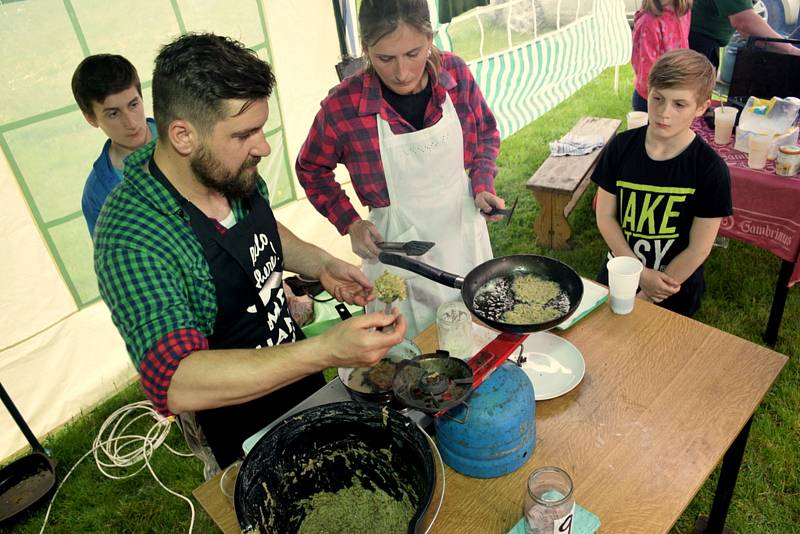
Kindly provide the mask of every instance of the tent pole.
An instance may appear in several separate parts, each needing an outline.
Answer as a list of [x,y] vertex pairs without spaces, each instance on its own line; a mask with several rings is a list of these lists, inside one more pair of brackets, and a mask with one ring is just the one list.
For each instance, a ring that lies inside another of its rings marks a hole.
[[336,24],[341,56],[344,59],[348,57],[348,53],[345,40],[345,32],[343,19],[339,0],[333,0],[334,15]]

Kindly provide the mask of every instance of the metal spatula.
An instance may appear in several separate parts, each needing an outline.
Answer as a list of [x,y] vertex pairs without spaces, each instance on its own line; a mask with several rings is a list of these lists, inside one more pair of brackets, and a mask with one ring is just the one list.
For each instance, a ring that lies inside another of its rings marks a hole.
[[419,256],[424,254],[430,250],[435,244],[434,242],[416,241],[409,241],[407,242],[382,242],[376,243],[381,250],[389,252],[400,252],[410,256]]
[[501,208],[493,207],[491,211],[484,213],[488,216],[498,215],[502,215],[506,221],[506,225],[510,224],[511,219],[517,206],[518,197],[517,199],[516,197],[511,208]]

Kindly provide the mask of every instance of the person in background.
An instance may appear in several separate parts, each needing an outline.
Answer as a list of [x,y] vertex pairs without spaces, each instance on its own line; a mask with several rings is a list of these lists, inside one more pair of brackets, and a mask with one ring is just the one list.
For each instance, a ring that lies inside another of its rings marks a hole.
[[104,145],[87,178],[83,191],[81,207],[90,232],[92,236],[98,216],[107,196],[123,179],[123,161],[129,154],[143,146],[158,135],[153,119],[146,119],[139,77],[135,68],[124,56],[109,54],[97,54],[85,58],[77,67],[72,78],[71,85],[74,98],[87,122],[93,127],[101,129],[108,139]]
[[[698,308],[704,289],[703,264],[711,250],[722,218],[732,213],[729,170],[723,160],[690,127],[694,119],[702,115],[709,104],[716,72],[704,55],[688,49],[678,49],[666,53],[656,61],[649,74],[648,125],[621,133],[609,143],[591,178],[598,186],[596,218],[598,228],[610,250],[607,257],[628,256],[640,259],[645,267],[641,273],[639,297],[686,316],[692,316]],[[608,285],[608,272],[604,261],[597,281]]]
[[[764,19],[755,12],[752,0],[694,0],[692,11],[691,29],[689,37],[689,47],[694,50],[706,56],[715,68],[719,67],[719,51],[721,47],[726,45],[736,30],[745,38],[752,36],[763,37],[782,38],[782,36],[773,30]],[[788,54],[800,55],[800,49],[786,43],[773,43],[769,46],[776,51]]]
[[[368,314],[344,321],[308,340],[290,316],[281,278],[285,269],[317,281],[338,300],[362,306],[374,298],[372,285],[359,269],[302,240],[276,220],[269,205],[266,185],[256,165],[271,152],[262,130],[269,116],[269,99],[275,80],[270,66],[235,40],[210,34],[185,34],[161,49],[155,61],[152,90],[154,111],[159,137],[125,159],[125,178],[110,194],[100,214],[94,234],[94,259],[100,292],[124,341],[149,399],[161,415],[178,414],[189,446],[204,461],[206,477],[240,457],[244,440],[325,385],[321,370],[333,367],[368,367],[377,363],[389,348],[402,341],[407,325],[398,312]],[[379,331],[392,323],[396,326],[393,333]]]
[[[387,268],[376,261],[379,242],[419,240],[436,242],[420,260],[452,273],[465,273],[492,256],[486,221],[501,218],[485,214],[506,205],[493,189],[499,138],[496,122],[464,60],[435,48],[427,0],[363,1],[358,16],[367,68],[362,72],[344,80],[324,99],[296,161],[296,173],[311,203],[344,235],[349,235],[353,251],[365,260],[362,269],[372,281]],[[410,338],[433,322],[438,304],[460,298],[458,291],[400,270],[388,269],[406,280],[407,299],[399,304],[409,323]],[[360,202],[370,208],[368,220],[361,219],[333,175],[339,163],[345,164]]]
[[634,72],[634,89],[632,97],[632,110],[647,112],[648,87],[647,82],[649,73],[655,61],[667,51],[678,48],[687,48],[691,17],[692,0],[643,0],[641,8],[635,13],[632,37],[633,44],[631,61]]

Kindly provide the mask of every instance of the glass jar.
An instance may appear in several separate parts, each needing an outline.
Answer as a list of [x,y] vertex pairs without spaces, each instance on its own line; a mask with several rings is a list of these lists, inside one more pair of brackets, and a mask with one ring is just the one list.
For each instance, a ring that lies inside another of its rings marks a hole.
[[442,303],[437,309],[436,322],[438,337],[439,349],[448,351],[451,357],[466,359],[472,356],[471,352],[472,346],[472,317],[465,304],[461,301]]
[[557,467],[542,467],[533,471],[528,479],[524,506],[525,530],[527,534],[561,534],[571,532],[575,505],[572,480],[565,471]]
[[779,147],[778,156],[775,165],[775,173],[782,176],[795,176],[800,170],[800,146],[796,145],[783,145]]

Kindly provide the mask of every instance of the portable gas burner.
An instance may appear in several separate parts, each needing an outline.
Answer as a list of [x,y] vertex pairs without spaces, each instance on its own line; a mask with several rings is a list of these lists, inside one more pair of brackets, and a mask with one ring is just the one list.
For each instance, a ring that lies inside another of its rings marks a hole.
[[527,338],[528,334],[501,333],[468,361],[450,357],[446,351],[439,351],[401,362],[393,379],[392,388],[397,399],[404,405],[437,416],[464,402],[473,390],[482,384]]
[[392,384],[395,397],[404,405],[428,413],[434,413],[446,410],[463,402],[469,394],[473,381],[473,371],[463,360],[451,357],[444,351],[437,351],[437,353],[424,355],[401,363]]

